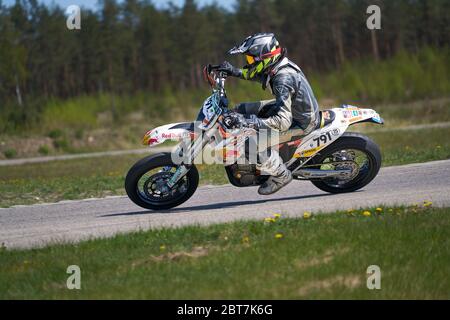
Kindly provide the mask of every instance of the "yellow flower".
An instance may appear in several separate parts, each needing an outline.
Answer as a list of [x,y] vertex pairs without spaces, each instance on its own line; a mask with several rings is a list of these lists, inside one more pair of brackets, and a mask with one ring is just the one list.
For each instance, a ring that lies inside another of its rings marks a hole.
[[432,206],[432,202],[430,201],[424,201],[423,205],[424,207],[428,207]]
[[369,217],[367,216],[371,216],[371,212],[369,211],[365,211],[364,210],[363,215]]
[[264,221],[270,223],[272,223],[276,221],[274,218],[272,218],[268,217],[270,218],[265,218]]
[[249,239],[250,240],[248,236],[245,236],[242,238],[242,242],[245,243],[249,243]]
[[303,213],[303,218],[307,219],[311,217],[311,213],[306,211]]
[[281,214],[277,214],[279,213],[273,215],[275,219],[276,218],[277,219],[281,217]]
[[281,233],[277,233],[275,236],[276,239],[280,239],[284,237],[285,236]]
[[161,251],[163,251],[167,248],[166,247],[165,245],[161,245],[160,248]]
[[379,207],[378,208],[377,206],[376,211],[380,213],[381,211],[382,213],[383,209]]

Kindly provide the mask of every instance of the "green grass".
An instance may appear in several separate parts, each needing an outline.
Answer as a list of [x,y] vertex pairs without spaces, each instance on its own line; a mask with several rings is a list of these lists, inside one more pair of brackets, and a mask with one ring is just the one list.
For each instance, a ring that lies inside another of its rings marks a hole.
[[[386,103],[364,104],[357,104],[357,106],[364,108],[371,108],[377,111],[385,121],[385,125],[382,127],[378,127],[371,124],[358,124],[356,128],[363,127],[371,130],[379,128],[395,128],[423,124],[429,124],[443,122],[450,122],[450,98],[441,98],[443,99],[423,100],[407,103]],[[325,109],[333,106],[328,104],[321,107]]]
[[[162,229],[82,242],[75,245],[55,245],[41,249],[25,250],[3,250],[0,254],[0,299],[121,299],[317,299],[450,299],[450,281],[448,277],[448,263],[450,259],[450,208],[437,209],[418,207],[385,209],[380,214],[372,209],[370,216],[364,216],[361,210],[323,215],[313,215],[306,219],[276,218],[274,222],[252,221],[201,227],[193,226],[176,229]],[[78,265],[81,270],[81,290],[67,290],[66,285],[67,275],[66,270],[69,265]],[[369,265],[378,265],[381,269],[381,290],[368,290],[366,286],[367,277],[366,270]],[[283,238],[275,238],[280,233]]]
[[379,145],[382,151],[383,161],[384,166],[423,162],[435,160],[450,159],[450,128],[432,128],[410,131],[375,132],[366,134],[370,137]]
[[[0,167],[0,206],[5,207],[20,204],[28,204],[94,197],[102,197],[110,195],[121,195],[125,193],[123,185],[126,172],[142,155],[130,155],[126,156],[120,156],[49,162],[45,163],[14,166]],[[446,159],[450,159],[450,128],[436,128],[411,131],[401,131],[375,132],[367,134],[379,144],[382,151],[384,166]],[[223,165],[199,165],[201,184],[224,184],[228,182]]]

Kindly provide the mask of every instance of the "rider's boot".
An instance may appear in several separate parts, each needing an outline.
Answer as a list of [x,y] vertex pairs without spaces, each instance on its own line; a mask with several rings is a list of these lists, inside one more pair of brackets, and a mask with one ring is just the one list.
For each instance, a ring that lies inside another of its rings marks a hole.
[[271,154],[269,158],[260,165],[258,167],[263,173],[271,175],[267,181],[258,188],[258,193],[262,195],[268,195],[276,192],[288,184],[292,181],[292,175],[289,169],[285,165],[282,160],[277,151],[271,149]]

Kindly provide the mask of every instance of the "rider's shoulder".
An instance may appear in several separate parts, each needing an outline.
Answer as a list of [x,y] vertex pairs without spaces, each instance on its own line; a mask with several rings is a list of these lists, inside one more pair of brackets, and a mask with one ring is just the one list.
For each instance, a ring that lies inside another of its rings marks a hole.
[[297,81],[298,71],[290,66],[286,65],[286,66],[277,71],[272,77],[272,83],[275,84],[280,84],[285,83],[287,84],[293,82],[291,83],[296,83]]

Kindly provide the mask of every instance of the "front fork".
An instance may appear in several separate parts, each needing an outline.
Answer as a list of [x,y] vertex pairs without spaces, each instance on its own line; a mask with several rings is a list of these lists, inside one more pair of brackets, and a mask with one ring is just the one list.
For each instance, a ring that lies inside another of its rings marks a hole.
[[167,183],[168,187],[172,189],[189,171],[195,159],[209,142],[214,135],[218,128],[218,124],[217,124],[207,131],[203,131],[193,142],[184,149],[184,143],[182,142],[176,151],[181,157],[183,153],[189,154],[189,164],[181,163],[176,170],[171,178]]

